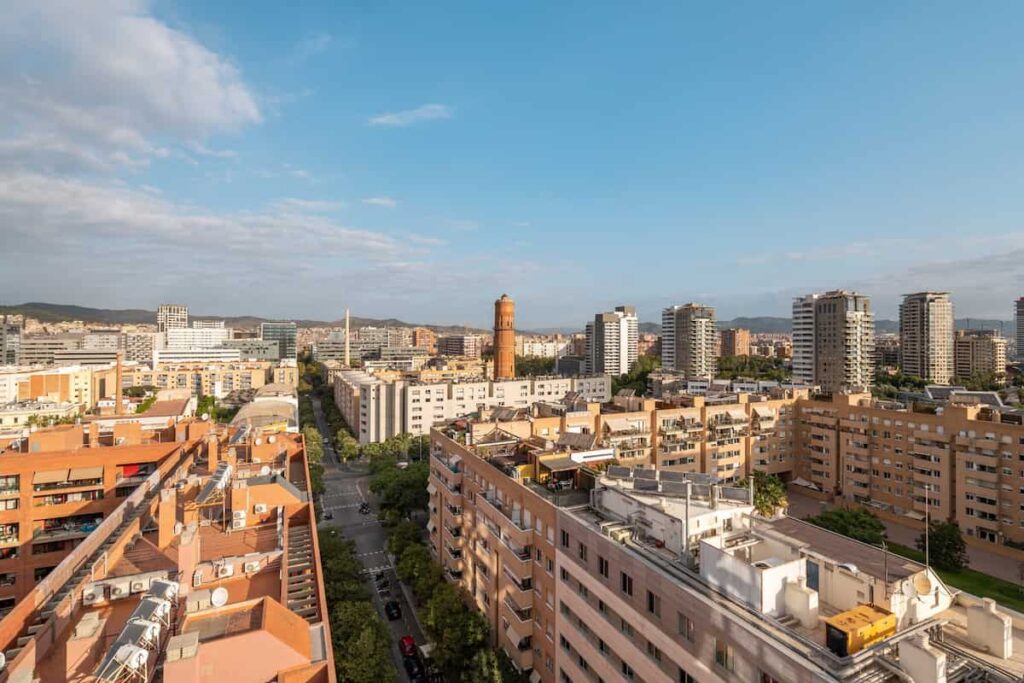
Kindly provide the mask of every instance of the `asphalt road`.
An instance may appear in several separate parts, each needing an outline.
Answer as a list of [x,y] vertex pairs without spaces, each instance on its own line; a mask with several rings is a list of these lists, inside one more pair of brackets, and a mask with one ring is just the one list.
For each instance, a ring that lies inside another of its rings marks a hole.
[[[339,463],[319,400],[313,396],[312,401],[317,424],[323,438],[326,493],[320,503],[324,513],[331,512],[333,519],[320,521],[319,528],[335,528],[345,537],[355,542],[359,558],[364,568],[375,606],[389,628],[392,636],[392,658],[401,681],[408,681],[398,647],[398,639],[405,635],[412,635],[419,646],[426,642],[412,609],[402,591],[386,550],[386,531],[377,519],[378,508],[373,495],[369,490],[369,476],[364,466]],[[379,572],[385,573],[391,584],[390,595],[382,597],[376,594],[371,576]],[[383,611],[384,602],[391,599],[399,601],[403,617],[395,621],[388,621]],[[361,502],[370,503],[371,513],[365,516],[358,511]]]

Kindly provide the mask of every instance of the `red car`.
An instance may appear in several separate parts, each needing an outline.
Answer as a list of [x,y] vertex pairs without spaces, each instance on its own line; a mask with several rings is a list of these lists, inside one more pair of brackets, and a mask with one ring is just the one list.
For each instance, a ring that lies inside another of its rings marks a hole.
[[410,635],[405,635],[400,639],[399,644],[401,654],[405,657],[416,657],[416,644],[414,638]]

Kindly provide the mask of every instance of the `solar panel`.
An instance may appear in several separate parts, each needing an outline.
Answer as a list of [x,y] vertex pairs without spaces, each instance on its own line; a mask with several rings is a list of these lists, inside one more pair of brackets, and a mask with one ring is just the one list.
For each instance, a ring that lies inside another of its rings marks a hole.
[[634,479],[634,490],[645,491],[658,491],[658,484],[657,480],[651,479]]
[[607,469],[607,476],[616,479],[626,479],[630,478],[630,469],[627,467],[611,465]]
[[653,469],[649,469],[635,468],[633,471],[633,475],[634,479],[648,479],[653,480],[657,478],[657,471]]
[[661,491],[666,494],[673,495],[685,496],[689,485],[685,482],[667,481],[661,481]]
[[662,470],[660,473],[660,479],[664,482],[681,482],[686,480],[686,473],[675,471],[668,471]]

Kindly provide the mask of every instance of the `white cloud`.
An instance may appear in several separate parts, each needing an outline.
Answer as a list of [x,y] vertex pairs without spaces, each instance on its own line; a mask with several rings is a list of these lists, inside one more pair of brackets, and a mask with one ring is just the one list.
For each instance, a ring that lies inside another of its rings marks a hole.
[[57,172],[80,170],[106,170],[145,165],[153,159],[170,156],[167,139],[198,153],[226,154],[206,147],[204,141],[211,135],[261,121],[260,105],[234,65],[198,42],[195,38],[154,18],[142,0],[112,0],[75,3],[39,0],[5,5],[4,21],[0,23],[0,99],[5,105],[0,111],[0,165],[7,168],[32,168]]
[[284,198],[273,205],[283,209],[309,212],[316,213],[323,213],[337,211],[344,207],[344,203],[339,201],[321,200],[311,200],[299,198]]
[[303,61],[326,51],[333,41],[333,36],[324,32],[318,32],[307,35],[299,41],[293,49],[288,61],[294,64]]
[[440,104],[426,104],[415,108],[407,110],[380,114],[369,119],[369,123],[375,126],[398,127],[408,126],[418,122],[431,120],[448,119],[452,117],[452,111],[448,106]]
[[442,239],[434,237],[415,234],[407,234],[407,239],[411,242],[418,245],[432,247],[438,247],[446,245],[446,241]]
[[369,197],[362,200],[364,204],[388,208],[393,208],[397,206],[397,200],[386,196],[378,196],[376,197]]

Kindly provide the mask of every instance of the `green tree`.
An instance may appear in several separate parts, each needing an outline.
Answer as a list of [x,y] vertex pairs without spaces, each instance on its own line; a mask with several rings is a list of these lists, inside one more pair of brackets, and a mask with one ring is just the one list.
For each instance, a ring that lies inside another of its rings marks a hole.
[[403,555],[406,548],[411,545],[422,544],[422,530],[415,522],[404,520],[398,523],[389,531],[388,542],[388,551],[397,558]]
[[[390,683],[397,680],[397,673],[390,659],[390,647],[388,637],[368,624],[354,637],[345,642],[343,649],[337,650],[340,659],[336,666],[340,678],[351,683]],[[375,617],[379,622],[379,617]]]
[[767,517],[772,517],[779,511],[788,507],[788,500],[785,485],[778,477],[759,471],[754,471],[751,478],[744,479],[736,485],[741,488],[749,488],[752,479],[754,490],[754,506],[758,514]]
[[527,683],[529,677],[523,673],[516,670],[504,651],[486,648],[480,650],[473,658],[468,668],[464,673],[462,679],[465,683]]
[[433,656],[438,665],[446,671],[453,672],[460,670],[486,642],[488,635],[487,624],[478,612],[467,608],[467,598],[462,591],[443,581],[437,587],[421,613],[425,629],[435,647]]
[[[959,571],[968,567],[969,563],[966,546],[959,525],[954,522],[939,520],[932,520],[929,525],[928,544],[929,562],[939,569],[946,571]],[[924,553],[925,547],[925,536],[922,532],[916,542],[917,548]]]
[[785,363],[782,359],[756,356],[743,356],[722,356],[718,362],[718,378],[733,379],[740,377],[760,380],[783,381],[790,377],[790,373],[786,368]]
[[874,545],[880,545],[885,539],[886,533],[885,526],[874,513],[862,508],[845,509],[841,508],[834,508],[825,511],[818,515],[805,518],[805,521],[863,542]]
[[313,424],[301,429],[305,440],[306,456],[310,463],[318,463],[322,462],[323,456],[323,447],[322,438],[318,429]]
[[515,369],[516,375],[521,377],[550,375],[554,373],[556,359],[543,357],[531,356],[516,356],[515,361]]
[[644,395],[647,391],[647,383],[649,374],[661,365],[660,357],[652,356],[645,356],[639,356],[637,361],[627,374],[617,377],[612,377],[612,387],[613,395],[622,389],[633,389],[639,395]]
[[426,488],[429,474],[429,465],[425,460],[409,464],[406,468],[400,468],[393,464],[377,471],[371,480],[370,489],[377,495],[381,507],[395,511],[400,517],[405,517],[415,510],[422,510],[426,509],[429,498]]

